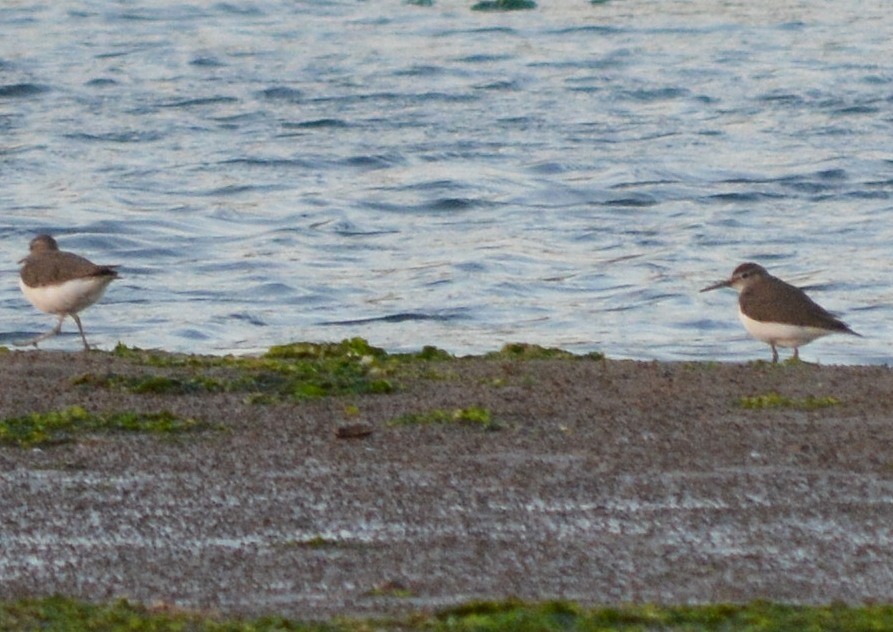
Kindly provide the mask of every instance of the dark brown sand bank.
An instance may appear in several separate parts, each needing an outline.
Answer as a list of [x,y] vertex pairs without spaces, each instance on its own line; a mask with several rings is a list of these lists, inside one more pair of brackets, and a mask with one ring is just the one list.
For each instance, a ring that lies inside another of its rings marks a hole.
[[[884,367],[742,364],[674,364],[584,359],[469,358],[423,363],[388,376],[392,392],[298,399],[258,398],[236,388],[221,393],[197,388],[196,376],[215,374],[202,368],[154,366],[107,353],[37,352],[0,354],[0,419],[79,406],[90,412],[163,411],[210,424],[203,430],[172,435],[149,433],[89,433],[35,446],[0,445],[0,599],[58,593],[97,601],[123,597],[141,602],[245,614],[275,613],[301,618],[410,612],[481,598],[570,599],[589,604],[632,602],[692,603],[762,599],[803,603],[891,601],[893,589],[893,372]],[[155,393],[121,377],[187,376],[194,387]]]

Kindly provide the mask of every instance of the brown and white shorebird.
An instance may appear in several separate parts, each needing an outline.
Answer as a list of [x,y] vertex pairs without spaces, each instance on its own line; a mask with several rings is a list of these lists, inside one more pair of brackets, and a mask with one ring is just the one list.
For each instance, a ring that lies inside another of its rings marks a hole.
[[772,349],[772,363],[778,362],[777,346],[794,348],[794,359],[799,359],[799,347],[827,334],[840,333],[861,336],[840,320],[809,298],[804,291],[770,274],[760,265],[751,262],[739,265],[733,272],[730,278],[702,289],[701,293],[729,286],[739,292],[739,317],[747,331],[755,338],[770,345]]
[[26,298],[41,311],[58,315],[58,321],[54,329],[31,339],[15,344],[37,346],[38,342],[60,333],[65,316],[71,316],[77,325],[86,351],[89,347],[78,313],[96,302],[103,294],[110,283],[118,277],[117,266],[98,265],[79,255],[59,250],[56,240],[48,234],[40,234],[31,241],[29,255],[18,262],[22,264],[19,285]]

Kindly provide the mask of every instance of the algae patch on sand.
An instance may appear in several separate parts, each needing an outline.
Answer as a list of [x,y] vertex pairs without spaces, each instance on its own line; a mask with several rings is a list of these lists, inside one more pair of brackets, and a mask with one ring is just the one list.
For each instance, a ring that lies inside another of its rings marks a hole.
[[592,352],[582,355],[577,355],[563,349],[552,347],[544,347],[536,344],[522,343],[506,343],[499,351],[487,353],[484,357],[491,359],[522,360],[569,359],[604,360],[606,356],[599,352]]
[[193,419],[181,417],[166,411],[148,413],[127,411],[104,413],[92,413],[79,406],[72,406],[62,410],[31,414],[0,420],[0,443],[20,447],[30,447],[68,442],[82,434],[124,432],[158,434],[165,435],[202,429],[209,426]]
[[481,427],[486,430],[498,430],[499,426],[495,422],[491,413],[488,409],[476,406],[449,410],[441,409],[435,409],[417,413],[411,413],[399,416],[389,421],[388,426],[405,426],[439,424],[456,424]]
[[832,396],[809,396],[802,398],[791,398],[774,392],[761,395],[740,397],[738,401],[739,406],[746,409],[772,409],[777,408],[801,410],[809,411],[839,405],[840,400]]
[[[266,404],[344,395],[384,394],[393,392],[416,380],[459,380],[463,360],[437,347],[427,346],[414,353],[389,353],[370,344],[363,338],[356,337],[333,343],[296,342],[273,346],[260,356],[211,356],[180,354],[118,345],[111,355],[125,360],[131,365],[108,373],[86,373],[70,380],[75,386],[121,390],[136,394],[185,395],[200,393],[243,393],[245,403]],[[517,366],[527,361],[564,359],[575,360],[600,360],[605,358],[599,353],[576,355],[564,350],[521,343],[505,345],[500,351],[483,355],[484,359],[502,361],[504,366]]]
[[285,400],[304,399],[344,394],[389,393],[395,388],[387,378],[387,353],[370,345],[363,339],[355,338],[336,343],[295,343],[273,346],[262,356],[200,356],[164,353],[119,345],[113,353],[137,365],[168,369],[165,375],[154,374],[124,375],[117,374],[99,375],[88,374],[75,379],[77,384],[119,389],[139,394],[186,394],[198,392],[244,392],[248,403],[273,403]]
[[297,342],[274,346],[261,356],[200,356],[160,352],[118,345],[112,354],[137,366],[165,369],[166,373],[83,375],[73,380],[77,385],[119,389],[138,394],[187,394],[199,392],[243,392],[247,403],[271,403],[339,395],[389,393],[395,390],[394,377],[402,375],[424,375],[422,368],[454,357],[435,347],[427,346],[417,353],[392,355],[360,338],[351,338],[335,343]]
[[[123,599],[105,604],[93,604],[61,596],[0,602],[0,630],[109,630],[196,631],[269,632],[285,630],[300,630],[306,632],[406,632],[413,630],[433,632],[514,631],[561,632],[572,630],[582,632],[655,630],[697,632],[725,630],[846,630],[850,632],[891,629],[893,625],[893,607],[886,605],[849,606],[841,604],[805,606],[756,601],[743,604],[713,604],[686,606],[643,604],[588,608],[569,601],[528,602],[512,599],[500,602],[471,602],[434,612],[419,612],[402,618],[372,619],[338,617],[328,621],[304,622],[274,615],[251,619],[185,609],[162,603],[149,607]],[[415,592],[402,582],[392,580],[382,583],[366,593],[365,598],[411,598]]]

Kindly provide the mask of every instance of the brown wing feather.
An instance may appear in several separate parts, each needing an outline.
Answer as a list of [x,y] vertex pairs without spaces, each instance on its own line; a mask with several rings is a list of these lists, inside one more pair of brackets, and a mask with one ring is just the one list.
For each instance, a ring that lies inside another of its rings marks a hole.
[[768,275],[755,287],[746,288],[740,295],[741,308],[753,319],[764,322],[780,322],[802,326],[818,327],[857,335],[847,325],[809,298],[802,290],[779,279]]
[[25,284],[31,287],[39,287],[74,279],[98,276],[117,276],[116,266],[98,265],[91,262],[85,258],[70,252],[54,251],[44,251],[37,256],[31,255],[22,260],[24,264],[21,270],[21,277]]

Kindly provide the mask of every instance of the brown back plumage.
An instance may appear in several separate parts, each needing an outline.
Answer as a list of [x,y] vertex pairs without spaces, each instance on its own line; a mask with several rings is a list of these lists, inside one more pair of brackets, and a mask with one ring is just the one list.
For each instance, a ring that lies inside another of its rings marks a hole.
[[740,293],[739,302],[742,311],[752,319],[763,322],[776,322],[808,327],[815,327],[859,336],[844,323],[812,300],[800,289],[783,281],[761,269]]
[[95,264],[83,257],[73,253],[59,250],[56,240],[48,235],[39,235],[30,242],[30,254],[19,262],[23,264],[20,272],[22,281],[30,287],[38,287],[57,284],[70,280],[89,277],[106,276],[117,278],[118,274],[115,266]]

